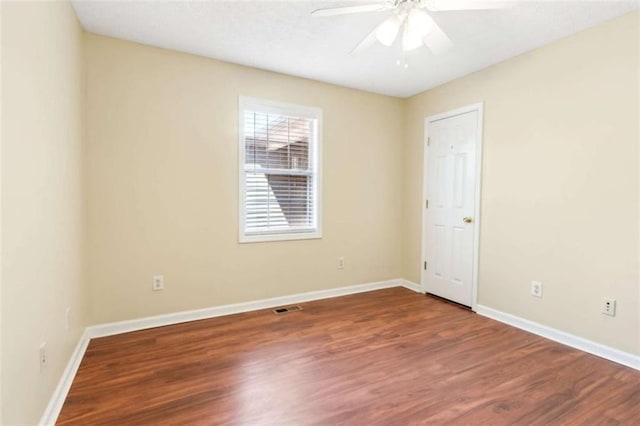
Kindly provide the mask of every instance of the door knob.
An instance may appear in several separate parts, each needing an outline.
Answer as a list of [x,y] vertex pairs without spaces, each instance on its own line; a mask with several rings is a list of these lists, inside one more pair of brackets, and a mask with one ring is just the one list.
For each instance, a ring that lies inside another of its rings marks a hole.
[[463,220],[463,222],[467,223],[471,223],[472,222],[472,218],[470,217],[464,217]]

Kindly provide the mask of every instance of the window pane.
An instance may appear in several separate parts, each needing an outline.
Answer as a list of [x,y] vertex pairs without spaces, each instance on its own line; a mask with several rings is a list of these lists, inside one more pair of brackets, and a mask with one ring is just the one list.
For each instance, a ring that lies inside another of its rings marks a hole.
[[307,170],[311,168],[309,153],[309,142],[311,135],[313,120],[307,118],[293,117],[249,111],[245,111],[244,118],[245,140],[245,164],[257,169],[274,169]]
[[317,175],[319,158],[314,158],[319,149],[319,134],[322,113],[319,109],[248,98],[241,98],[242,110],[240,120],[240,130],[243,138],[240,142],[241,158],[240,179],[242,210],[240,236],[240,242],[312,238],[319,238],[320,232],[318,196],[321,184]]
[[312,177],[306,176],[254,173],[246,172],[246,214],[245,229],[246,233],[265,232],[280,230],[293,230],[311,229],[315,227],[313,211],[312,188]]

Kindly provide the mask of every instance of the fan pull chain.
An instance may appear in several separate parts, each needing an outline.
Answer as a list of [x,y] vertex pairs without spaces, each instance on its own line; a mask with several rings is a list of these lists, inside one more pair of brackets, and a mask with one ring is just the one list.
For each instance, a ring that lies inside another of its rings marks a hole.
[[402,56],[402,58],[398,58],[396,62],[397,67],[402,65],[404,69],[408,69],[409,66],[408,63],[406,56],[407,55],[403,53]]

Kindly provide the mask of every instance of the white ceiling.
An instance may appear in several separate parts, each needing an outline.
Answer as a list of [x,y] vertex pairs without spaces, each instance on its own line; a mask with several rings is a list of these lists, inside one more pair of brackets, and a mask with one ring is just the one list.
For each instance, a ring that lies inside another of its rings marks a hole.
[[112,1],[73,0],[73,4],[81,24],[89,32],[184,52],[383,94],[401,97],[410,96],[621,15],[638,8],[637,0],[605,0],[539,1],[519,0],[512,8],[484,11],[433,12],[432,17],[454,42],[454,47],[445,54],[433,56],[424,47],[406,54],[407,69],[395,64],[401,56],[399,47],[387,48],[377,44],[358,56],[349,53],[368,32],[388,16],[389,12],[357,14],[328,17],[312,17],[309,12],[318,8],[382,2],[382,0],[322,1],[300,0],[277,1],[265,0],[220,0],[196,1],[182,0]]

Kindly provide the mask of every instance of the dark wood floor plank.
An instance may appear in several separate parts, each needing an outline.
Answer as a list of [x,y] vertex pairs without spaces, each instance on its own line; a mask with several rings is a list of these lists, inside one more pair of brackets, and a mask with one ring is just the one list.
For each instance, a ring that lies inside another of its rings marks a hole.
[[302,304],[304,310],[278,316],[265,310],[152,329],[91,340],[57,424],[154,425],[326,425],[489,424],[493,425],[608,424],[640,424],[640,376],[639,372],[482,317],[454,305],[400,288],[395,288]]

